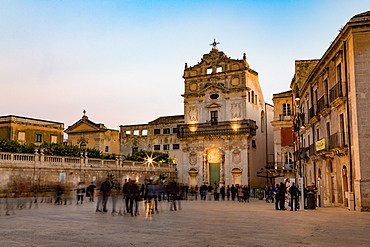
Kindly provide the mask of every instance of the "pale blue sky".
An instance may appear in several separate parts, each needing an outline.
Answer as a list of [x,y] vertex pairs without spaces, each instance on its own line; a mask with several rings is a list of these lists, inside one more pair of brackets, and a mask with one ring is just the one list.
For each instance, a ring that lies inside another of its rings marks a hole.
[[218,48],[233,58],[241,58],[245,52],[251,68],[257,71],[266,102],[272,103],[272,94],[288,90],[294,71],[294,60],[320,58],[337,35],[340,28],[354,15],[370,10],[370,0],[257,1],[231,1],[136,1],[132,0],[112,1],[34,1],[0,0],[0,115],[10,114],[52,120],[65,123],[66,127],[80,119],[85,108],[91,120],[117,130],[121,124],[146,123],[160,116],[183,114],[183,94],[184,86],[182,75],[185,62],[191,66],[200,61],[201,57],[212,49],[209,45],[215,37],[220,44]]

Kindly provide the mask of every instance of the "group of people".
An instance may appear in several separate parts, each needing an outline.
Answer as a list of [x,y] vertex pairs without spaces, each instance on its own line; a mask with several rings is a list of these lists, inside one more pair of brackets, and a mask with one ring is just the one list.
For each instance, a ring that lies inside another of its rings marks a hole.
[[271,185],[269,191],[269,195],[271,195],[271,191],[275,196],[275,209],[278,210],[286,210],[286,195],[287,193],[291,196],[287,197],[289,198],[290,211],[296,210],[299,208],[298,199],[300,195],[300,193],[298,189],[295,185],[295,183],[291,183],[293,184],[289,186],[285,185],[287,184],[282,182],[280,184],[276,184],[276,188]]
[[249,202],[250,192],[250,188],[247,186],[241,186],[232,184],[231,187],[228,184],[226,188],[222,185],[220,186],[215,183],[213,187],[211,184],[209,184],[203,183],[200,187],[196,186],[191,188],[190,192],[194,199],[197,200],[198,198],[198,194],[200,194],[200,199],[203,200],[212,200],[212,193],[213,195],[213,200],[217,201],[221,199],[224,200],[231,200],[235,201],[236,198],[239,202]]
[[150,214],[159,213],[158,206],[159,202],[167,200],[170,204],[170,211],[181,209],[180,199],[182,199],[180,187],[176,182],[172,182],[165,186],[163,183],[154,183],[149,179],[148,183],[139,185],[135,180],[126,180],[122,188],[117,184],[113,183],[108,177],[100,186],[100,197],[98,197],[96,208],[96,212],[108,212],[107,204],[110,197],[111,198],[112,206],[112,215],[116,214],[120,215],[129,214],[133,216],[139,215],[139,202],[143,200],[146,213]]

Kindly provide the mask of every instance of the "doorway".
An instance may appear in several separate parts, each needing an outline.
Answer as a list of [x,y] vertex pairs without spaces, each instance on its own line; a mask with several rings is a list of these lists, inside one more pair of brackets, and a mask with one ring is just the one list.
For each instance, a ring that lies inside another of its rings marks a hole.
[[210,177],[209,175],[210,181],[208,182],[212,185],[216,183],[218,186],[220,179],[220,163],[209,163],[209,171]]

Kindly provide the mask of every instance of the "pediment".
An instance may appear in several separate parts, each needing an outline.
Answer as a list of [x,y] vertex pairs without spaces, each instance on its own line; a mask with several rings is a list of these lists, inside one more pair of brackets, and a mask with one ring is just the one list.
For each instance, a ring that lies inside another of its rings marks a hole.
[[206,86],[206,87],[199,91],[199,93],[204,93],[210,91],[212,91],[212,93],[219,93],[219,89],[221,91],[225,90],[225,87],[221,84],[223,83],[218,83],[220,84],[210,84]]
[[217,103],[213,102],[215,103],[212,103],[205,107],[208,108],[221,108],[221,105]]
[[68,133],[79,132],[83,132],[100,131],[104,131],[107,129],[101,124],[96,124],[93,122],[87,119],[82,119],[80,120],[71,126],[68,127],[65,132],[68,134]]

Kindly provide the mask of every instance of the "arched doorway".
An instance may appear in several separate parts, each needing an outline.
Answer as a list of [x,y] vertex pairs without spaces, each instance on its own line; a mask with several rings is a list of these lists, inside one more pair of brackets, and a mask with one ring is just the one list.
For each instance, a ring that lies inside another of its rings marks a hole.
[[222,151],[220,149],[216,148],[211,148],[206,152],[204,162],[204,171],[206,175],[204,179],[204,181],[209,183],[210,184],[215,184],[219,185],[220,184],[224,184],[224,165],[223,163],[224,159],[224,155]]

